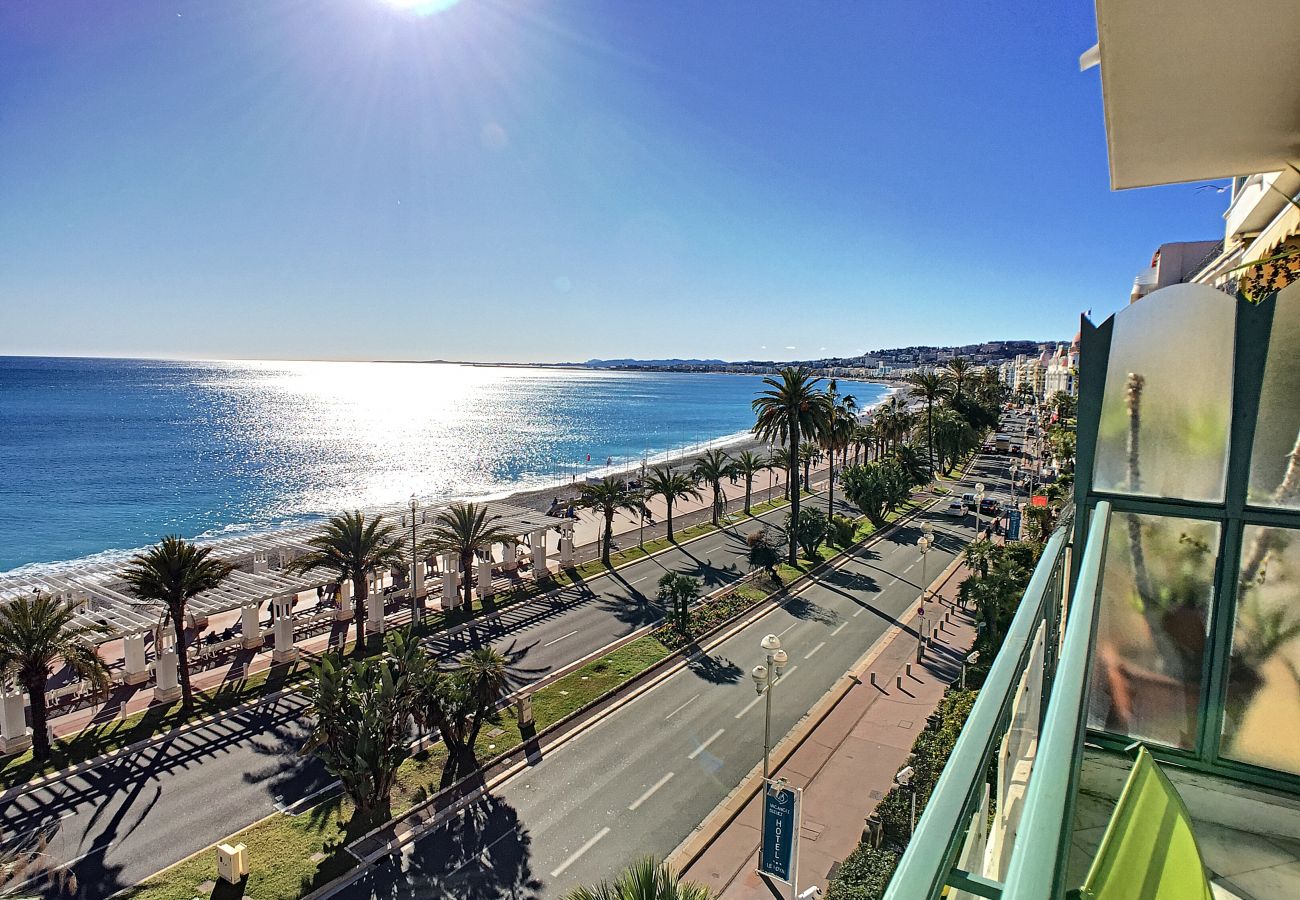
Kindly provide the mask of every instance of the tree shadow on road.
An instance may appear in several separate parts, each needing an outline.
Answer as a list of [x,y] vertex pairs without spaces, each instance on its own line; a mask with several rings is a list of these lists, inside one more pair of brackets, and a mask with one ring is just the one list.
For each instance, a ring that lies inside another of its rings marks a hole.
[[[743,677],[744,673],[740,666],[723,656],[714,657],[707,654],[700,654],[688,662],[688,668],[699,677],[713,684],[735,683]],[[697,649],[698,645],[692,644],[692,648]]]
[[471,805],[450,821],[422,837],[403,854],[388,858],[375,867],[372,874],[340,893],[341,897],[372,899],[410,897],[474,900],[540,900],[542,883],[531,870],[531,836],[520,820],[515,808],[498,797],[487,796]]

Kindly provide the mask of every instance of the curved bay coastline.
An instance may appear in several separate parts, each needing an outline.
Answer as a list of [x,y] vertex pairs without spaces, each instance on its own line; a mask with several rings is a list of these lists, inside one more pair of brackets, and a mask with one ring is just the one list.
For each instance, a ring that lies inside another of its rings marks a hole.
[[[719,403],[714,393],[734,394],[739,386],[745,397],[752,398],[752,388],[761,383],[761,376],[626,372],[611,370],[578,370],[573,373],[579,383],[575,389],[578,395],[614,385],[634,385],[639,391],[621,401],[632,404],[631,429],[597,431],[578,418],[575,425],[579,432],[594,431],[591,449],[595,451],[609,447],[626,450],[629,445],[654,447],[656,435],[663,435],[665,419],[672,419],[680,405],[699,405],[705,419],[686,426],[670,421],[667,427],[687,428],[687,436],[695,437],[669,450],[648,451],[639,458],[626,453],[611,456],[608,464],[598,464],[599,452],[593,453],[590,462],[565,462],[558,453],[531,463],[551,468],[551,475],[506,479],[496,485],[476,485],[477,490],[449,489],[419,493],[422,503],[441,505],[460,500],[496,499],[544,512],[555,498],[565,501],[577,494],[577,482],[609,474],[636,475],[644,460],[650,465],[692,466],[701,451],[718,446],[734,454],[745,449],[768,449],[747,430],[711,434],[701,431],[711,420],[709,406]],[[204,529],[163,528],[159,533],[177,533],[201,541],[239,535],[274,535],[277,531],[325,520],[333,511],[304,510],[267,524],[224,520]],[[32,558],[33,548],[27,547],[27,559],[0,571],[8,575],[52,574],[92,564],[104,565],[126,558],[150,541],[144,540],[132,547],[103,542],[104,549],[59,560]],[[889,399],[898,389],[878,382],[850,382],[841,378],[841,392],[857,393],[861,413]],[[339,509],[392,507],[407,496],[390,490],[388,497],[363,499],[348,497],[335,504]],[[506,430],[502,442],[519,456],[537,428],[534,421],[512,433]],[[547,388],[554,388],[553,367],[509,367]],[[581,412],[591,405],[593,417],[600,418],[600,397],[579,395],[574,406]],[[129,492],[129,484],[112,484],[120,471],[112,470],[113,479],[101,479],[103,491],[109,495]],[[464,420],[501,418],[501,409],[481,408],[461,416]],[[175,502],[183,502],[186,493],[178,486],[169,497]],[[735,397],[731,397],[725,412],[734,418]],[[222,472],[219,476],[228,480],[247,476]],[[709,384],[728,385],[718,391],[706,390]],[[748,401],[740,412],[749,419]],[[364,477],[364,473],[348,472],[346,477]],[[393,364],[323,364],[388,366]],[[410,438],[405,435],[397,437],[397,443]],[[477,366],[490,372],[494,367]],[[679,417],[689,421],[690,413]],[[12,458],[15,447],[7,455]]]

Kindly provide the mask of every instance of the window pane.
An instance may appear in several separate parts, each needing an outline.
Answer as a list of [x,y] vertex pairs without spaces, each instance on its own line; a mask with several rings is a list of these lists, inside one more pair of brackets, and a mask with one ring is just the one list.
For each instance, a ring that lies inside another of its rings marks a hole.
[[1260,397],[1260,405],[1254,442],[1248,503],[1300,509],[1300,464],[1294,457],[1300,434],[1300,405],[1295,401],[1300,395],[1300,282],[1278,292],[1268,356]]
[[1300,582],[1300,531],[1251,525],[1244,528],[1239,589],[1226,703],[1221,755],[1268,768],[1300,774],[1300,744],[1295,740],[1300,731],[1300,605],[1297,601],[1297,586]]
[[1099,427],[1094,482],[1096,490],[1217,502],[1223,500],[1231,406],[1231,384],[1233,363],[1234,299],[1205,285],[1182,284],[1161,289],[1130,305],[1116,315]]
[[1202,675],[1220,527],[1213,522],[1117,512],[1112,519],[1102,579],[1097,649],[1093,667],[1088,727],[1189,749],[1195,742]]

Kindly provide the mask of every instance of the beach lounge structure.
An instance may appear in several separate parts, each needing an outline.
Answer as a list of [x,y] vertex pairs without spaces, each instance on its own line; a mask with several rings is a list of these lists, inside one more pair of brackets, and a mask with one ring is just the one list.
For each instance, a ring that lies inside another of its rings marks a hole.
[[[1242,297],[1239,281],[1252,276],[1230,264],[1296,244],[1300,219],[1287,173],[1300,154],[1300,55],[1296,51],[1296,7],[1290,0],[1250,0],[1232,5],[1186,0],[1158,4],[1097,0],[1099,45],[1083,61],[1100,66],[1114,188],[1233,177],[1225,243],[1190,280],[1153,291],[1101,323],[1082,322],[1075,516],[1051,537],[962,733],[891,881],[886,897],[1057,900],[1069,896],[1116,898],[1300,897],[1300,424],[1300,283],[1280,272],[1267,296]],[[1224,76],[1224,35],[1238,35],[1251,64],[1247,82]]]
[[[188,603],[189,626],[199,632],[214,617],[238,613],[228,637],[211,634],[208,641],[193,641],[188,650],[197,665],[240,650],[256,650],[271,641],[274,663],[290,662],[299,656],[297,642],[352,617],[351,583],[336,584],[323,572],[290,570],[290,562],[309,551],[307,543],[319,526],[306,525],[267,534],[229,537],[199,542],[213,548],[214,555],[238,567],[219,588],[199,594]],[[525,569],[534,579],[572,564],[574,556],[574,522],[549,518],[540,512],[497,501],[484,501],[489,519],[513,537],[476,561],[474,572],[462,573],[457,555],[441,554],[371,576],[366,628],[372,632],[384,632],[391,617],[406,621],[429,605],[448,610],[462,604],[461,578],[473,578],[476,595],[486,598],[518,581]],[[155,697],[165,703],[179,698],[174,632],[158,606],[137,599],[119,577],[121,563],[74,563],[58,575],[0,575],[0,603],[37,591],[76,602],[79,622],[99,628],[99,647],[117,685],[143,685],[153,681]],[[24,694],[0,689],[0,754],[16,753],[29,746]],[[400,533],[417,548],[429,538],[440,507],[418,508],[414,523],[406,506],[371,511],[402,527]],[[55,686],[50,693],[52,703],[84,690],[73,683]]]

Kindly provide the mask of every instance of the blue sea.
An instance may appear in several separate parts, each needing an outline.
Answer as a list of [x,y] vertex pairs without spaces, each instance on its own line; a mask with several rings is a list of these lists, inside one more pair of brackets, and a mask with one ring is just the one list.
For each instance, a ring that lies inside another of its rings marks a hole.
[[[659,373],[406,363],[228,361],[216,362],[0,357],[0,571],[131,551],[170,533],[195,538],[265,530],[317,520],[345,509],[399,503],[415,492],[425,501],[485,497],[550,486],[700,444],[742,437],[753,423],[750,402],[761,388],[759,376]],[[884,385],[840,381],[863,408],[887,395]]]

